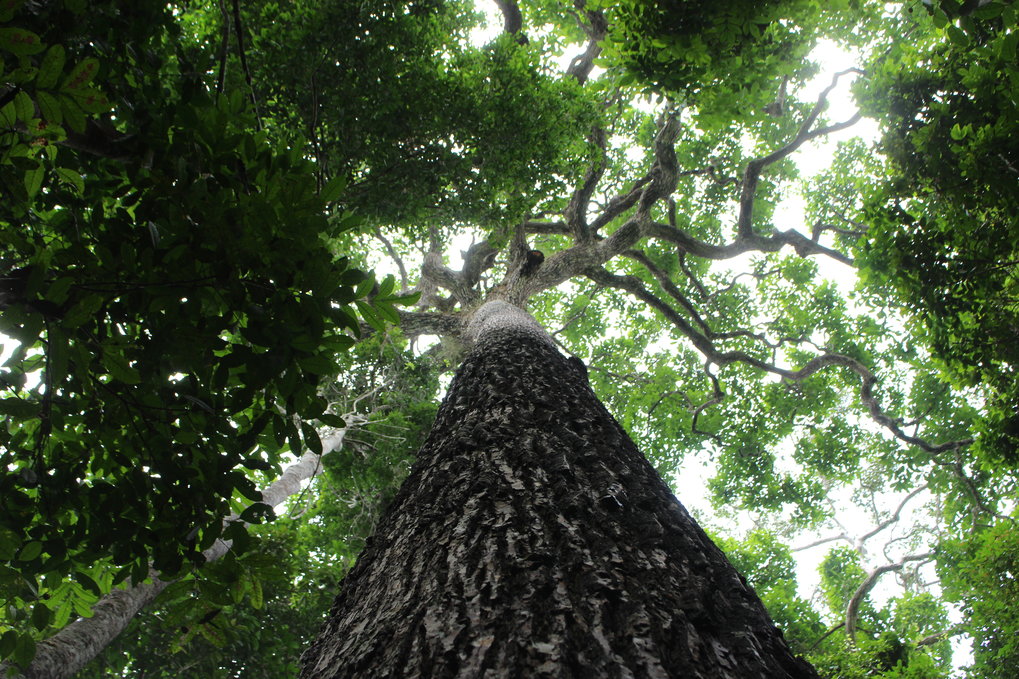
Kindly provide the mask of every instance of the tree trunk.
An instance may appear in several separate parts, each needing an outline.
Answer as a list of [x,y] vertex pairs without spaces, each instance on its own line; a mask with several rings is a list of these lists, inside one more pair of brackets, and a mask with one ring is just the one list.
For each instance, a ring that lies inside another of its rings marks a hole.
[[326,627],[303,656],[303,678],[460,677],[562,677],[805,678],[818,676],[807,663],[794,657],[753,591],[698,526],[590,389],[582,363],[563,357],[532,318],[504,302],[492,302],[479,309],[468,333],[475,342],[452,384],[412,472],[341,588]]

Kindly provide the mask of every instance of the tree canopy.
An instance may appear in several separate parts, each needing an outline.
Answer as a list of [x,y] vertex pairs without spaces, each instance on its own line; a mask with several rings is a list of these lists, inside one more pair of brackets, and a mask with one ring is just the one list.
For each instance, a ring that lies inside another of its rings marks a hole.
[[[145,3],[0,1],[0,332],[4,333],[0,444],[0,661],[25,668],[72,628],[87,631],[112,593],[131,593],[161,575],[155,599],[81,676],[290,677],[332,594],[400,482],[436,407],[443,379],[461,358],[462,321],[486,299],[526,306],[568,353],[586,363],[592,387],[683,501],[700,460],[709,463],[702,521],[759,593],[794,648],[830,677],[1005,677],[1019,661],[1014,595],[1019,366],[1019,121],[1016,5],[1009,0],[842,1],[440,0],[234,0]],[[846,60],[818,86],[822,53]],[[875,139],[851,136],[864,117],[880,131]],[[849,90],[860,110],[828,105]],[[818,562],[814,593],[802,580]]]

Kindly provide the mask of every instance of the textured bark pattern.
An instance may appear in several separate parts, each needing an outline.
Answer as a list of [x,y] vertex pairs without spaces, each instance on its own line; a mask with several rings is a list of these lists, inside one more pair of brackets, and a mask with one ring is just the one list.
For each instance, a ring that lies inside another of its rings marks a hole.
[[588,386],[583,366],[568,360],[528,325],[490,323],[456,376],[413,471],[341,589],[326,627],[304,656],[303,677],[314,679],[404,677],[551,677],[816,678],[812,667],[793,657],[756,596],[678,502]]

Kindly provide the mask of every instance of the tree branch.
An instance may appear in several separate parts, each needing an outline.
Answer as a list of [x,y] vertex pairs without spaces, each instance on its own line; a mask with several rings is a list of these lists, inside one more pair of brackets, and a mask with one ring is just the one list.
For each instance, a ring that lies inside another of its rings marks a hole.
[[396,251],[391,242],[384,236],[379,228],[375,226],[373,233],[378,240],[382,243],[387,253],[396,264],[399,271],[401,283],[401,294],[405,293],[409,288],[407,272],[402,259]]
[[253,81],[247,61],[244,40],[244,35],[239,5],[239,0],[233,0],[232,4],[234,24],[234,30],[237,40],[238,55],[245,77],[249,90],[250,98],[255,116],[256,129],[262,131],[261,116],[259,110],[259,106]]
[[905,556],[898,562],[877,567],[867,576],[854,593],[847,604],[845,622],[845,630],[850,642],[855,642],[855,638],[859,609],[864,598],[874,586],[879,578],[886,573],[901,571],[908,562],[922,562],[929,561],[933,556],[933,551],[920,554]]
[[451,336],[458,336],[462,330],[460,317],[447,313],[419,311],[415,312],[403,311],[398,311],[400,319],[399,328],[408,337],[414,337],[422,335]]
[[471,307],[479,301],[481,296],[479,291],[470,284],[461,273],[456,272],[442,264],[441,254],[434,250],[426,254],[421,270],[423,279],[429,280],[441,287],[449,290],[455,299],[464,308]]
[[859,538],[858,543],[862,546],[865,542],[879,533],[899,520],[901,513],[907,503],[920,493],[924,491],[928,488],[928,484],[925,483],[915,489],[906,496],[903,499],[896,508],[892,515],[863,536]]
[[563,214],[567,225],[572,233],[575,241],[579,243],[590,241],[592,235],[587,222],[587,212],[590,205],[592,195],[598,183],[601,179],[607,167],[605,130],[600,126],[595,126],[589,136],[589,140],[594,148],[594,158],[588,168],[580,185],[574,192]]
[[850,369],[860,377],[860,397],[871,418],[903,442],[919,447],[929,453],[937,453],[948,450],[956,450],[971,443],[972,438],[938,444],[932,444],[920,438],[906,434],[902,429],[899,422],[885,413],[873,392],[877,379],[868,368],[855,359],[841,354],[827,353],[812,358],[799,369],[793,370],[778,367],[741,351],[719,351],[710,338],[693,327],[689,321],[669,305],[647,290],[640,278],[613,274],[600,267],[591,267],[584,273],[596,282],[626,291],[660,312],[710,361],[721,366],[736,362],[740,362],[791,381],[803,381],[820,370],[831,367],[841,367]]
[[575,78],[581,85],[586,82],[593,68],[595,60],[601,52],[601,44],[608,32],[608,22],[600,10],[586,10],[586,0],[574,0],[574,7],[584,14],[584,19],[578,19],[582,28],[587,35],[589,40],[584,52],[573,59],[567,68],[566,75]]
[[522,14],[516,1],[514,0],[494,0],[503,15],[504,25],[504,32],[511,35],[514,35],[517,42],[522,45],[527,44],[528,40],[526,36],[521,32],[523,23]]
[[835,74],[830,85],[820,94],[817,102],[803,122],[794,138],[785,146],[764,157],[750,161],[745,170],[741,187],[740,206],[737,221],[737,232],[740,237],[753,236],[752,221],[753,205],[759,178],[764,168],[790,155],[807,141],[852,126],[862,117],[859,111],[847,121],[810,131],[820,114],[827,105],[827,98],[830,92],[837,84],[841,77],[851,72],[862,73],[859,69],[849,69]]

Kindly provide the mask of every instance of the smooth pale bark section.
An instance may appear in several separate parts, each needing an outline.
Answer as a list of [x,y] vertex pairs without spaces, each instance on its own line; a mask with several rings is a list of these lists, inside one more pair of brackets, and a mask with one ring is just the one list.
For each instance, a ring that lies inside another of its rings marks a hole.
[[[121,589],[116,589],[103,596],[92,608],[92,616],[75,620],[51,637],[38,643],[36,657],[25,670],[12,676],[22,679],[67,679],[83,668],[123,631],[135,616],[172,582],[160,579],[157,571],[151,571],[149,581]],[[321,456],[307,451],[297,462],[286,468],[279,478],[262,491],[263,502],[274,507],[300,490],[302,483],[316,474],[321,468]],[[213,546],[203,552],[206,562],[212,562],[224,556],[231,547],[230,541],[217,540]],[[323,440],[323,456],[342,447],[348,429],[343,429]],[[6,677],[9,664],[0,662],[0,677]],[[236,514],[227,520],[237,520]]]
[[413,470],[341,588],[325,629],[303,656],[303,679],[409,677],[516,678],[527,677],[682,677],[686,679],[816,678],[813,668],[793,656],[755,594],[684,509],[590,389],[582,363],[562,356],[532,318],[502,302],[481,308],[467,331],[475,343],[451,386]]

